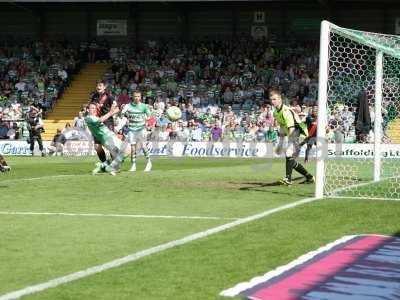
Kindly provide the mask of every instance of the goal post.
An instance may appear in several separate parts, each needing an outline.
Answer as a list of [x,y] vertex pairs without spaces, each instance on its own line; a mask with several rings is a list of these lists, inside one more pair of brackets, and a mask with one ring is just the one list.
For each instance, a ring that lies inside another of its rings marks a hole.
[[400,199],[400,37],[398,36],[360,31],[340,27],[324,20],[321,24],[319,68],[318,113],[316,179],[315,198],[327,196],[336,197],[377,198]]

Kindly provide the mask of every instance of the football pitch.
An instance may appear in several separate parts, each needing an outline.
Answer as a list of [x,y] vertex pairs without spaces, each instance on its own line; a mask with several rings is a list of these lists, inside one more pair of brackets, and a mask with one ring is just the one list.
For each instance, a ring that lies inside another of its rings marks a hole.
[[[137,173],[126,172],[130,165],[125,164],[124,171],[116,176],[102,175],[92,176],[90,172],[94,168],[95,158],[77,158],[55,157],[47,158],[13,157],[8,159],[13,171],[0,177],[0,299],[11,299],[19,294],[24,299],[207,299],[233,299],[219,296],[220,292],[237,284],[270,271],[345,235],[368,234],[399,235],[400,201],[337,199],[313,200],[314,185],[295,184],[289,187],[278,185],[276,181],[284,175],[283,160],[239,159],[188,159],[154,158],[152,172],[143,174],[144,160],[139,160]],[[309,163],[308,168],[313,169],[314,165]]]

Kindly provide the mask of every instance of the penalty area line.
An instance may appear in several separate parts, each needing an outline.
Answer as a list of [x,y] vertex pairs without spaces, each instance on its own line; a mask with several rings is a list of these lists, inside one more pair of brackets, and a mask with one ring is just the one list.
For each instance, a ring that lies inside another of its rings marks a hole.
[[180,239],[169,242],[128,255],[100,265],[95,266],[76,272],[41,283],[37,284],[18,290],[10,292],[6,294],[0,295],[0,300],[7,300],[18,299],[21,297],[32,294],[70,282],[80,279],[129,263],[136,261],[144,257],[161,252],[165,250],[177,247],[208,236],[222,232],[240,225],[254,221],[271,215],[285,210],[316,201],[321,199],[313,198],[306,198],[301,200],[278,207],[219,226],[200,232],[190,235]]
[[203,216],[184,216],[162,215],[154,215],[132,214],[113,214],[91,213],[76,213],[54,212],[28,212],[6,211],[0,211],[0,215],[7,215],[30,216],[61,216],[84,217],[104,217],[109,218],[107,217],[118,218],[140,218],[163,219],[188,219],[221,220],[237,220],[241,218],[227,218],[223,217]]

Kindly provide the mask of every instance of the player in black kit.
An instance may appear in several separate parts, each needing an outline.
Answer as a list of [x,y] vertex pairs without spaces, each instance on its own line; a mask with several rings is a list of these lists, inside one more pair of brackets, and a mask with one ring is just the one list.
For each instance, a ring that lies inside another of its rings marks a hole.
[[[90,99],[92,103],[97,103],[97,108],[98,116],[100,117],[108,113],[111,109],[113,107],[117,106],[117,104],[114,100],[112,96],[108,94],[106,90],[107,84],[103,81],[97,81],[96,92],[92,94],[91,99]],[[94,139],[95,149],[99,158],[102,163],[106,162],[107,160],[106,154],[100,142]],[[114,123],[113,116],[104,121],[104,124],[112,131],[114,131]],[[97,168],[93,171],[95,172]]]

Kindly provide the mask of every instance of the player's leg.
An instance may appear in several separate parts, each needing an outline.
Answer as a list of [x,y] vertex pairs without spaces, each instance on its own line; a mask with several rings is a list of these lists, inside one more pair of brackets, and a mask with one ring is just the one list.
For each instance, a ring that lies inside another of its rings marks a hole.
[[310,151],[312,148],[312,147],[315,143],[315,138],[312,138],[307,141],[307,147],[305,151],[305,157],[304,161],[306,164],[309,160],[309,155]]
[[29,141],[31,153],[32,157],[34,154],[34,148],[35,140],[33,135],[32,134],[31,132],[29,136]]
[[41,152],[41,156],[45,156],[44,148],[43,146],[41,134],[38,134],[37,136],[38,146],[39,144],[39,149]]
[[94,144],[95,150],[99,159],[102,163],[105,163],[107,160],[106,154],[104,150],[102,145],[99,143]]
[[[312,175],[306,170],[302,164],[296,161],[294,157],[292,157],[291,165],[292,164],[293,165],[293,169],[305,177],[305,181],[301,182],[304,183],[311,183],[315,182],[313,175]],[[300,136],[300,131],[296,129],[291,138],[292,140],[293,149],[294,153],[299,153],[299,149],[298,148],[300,144],[299,142]]]
[[293,169],[295,170],[306,178],[305,182],[310,183],[314,182],[314,177],[299,163],[295,159],[295,154],[299,152],[299,145],[300,147],[299,138],[300,134],[298,130],[295,130],[289,138],[288,148],[286,150],[286,176],[281,182],[288,185],[292,184],[292,177]]
[[95,169],[92,170],[92,174],[94,175],[101,172],[104,172],[106,167],[108,164],[106,154],[104,150],[102,145],[97,141],[95,140],[94,148],[100,161],[101,162],[96,163],[96,165]]
[[130,169],[128,170],[131,172],[135,172],[136,170],[136,163],[137,149],[137,145],[135,144],[131,144],[131,161],[132,165]]
[[146,134],[144,130],[140,132],[141,137],[140,135],[141,140],[140,143],[143,150],[144,155],[147,161],[146,168],[145,166],[144,172],[150,172],[152,168],[152,163],[150,157],[150,153],[146,140]]
[[113,158],[112,162],[106,167],[106,171],[110,173],[112,175],[116,175],[116,174],[120,169],[122,164],[125,159],[126,155],[126,148],[128,144],[123,142],[115,135],[114,135],[109,138],[109,140],[104,144],[105,148],[109,151]]
[[130,155],[131,157],[131,161],[132,165],[129,171],[131,172],[135,172],[136,170],[136,159],[137,143],[135,134],[133,131],[129,131],[126,136],[126,142],[130,145],[131,151]]

